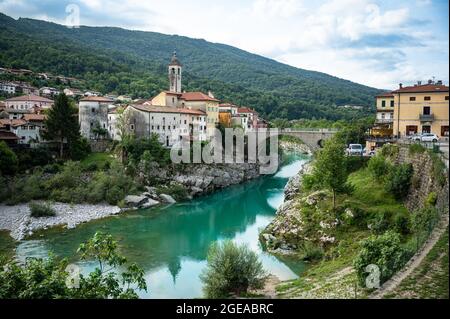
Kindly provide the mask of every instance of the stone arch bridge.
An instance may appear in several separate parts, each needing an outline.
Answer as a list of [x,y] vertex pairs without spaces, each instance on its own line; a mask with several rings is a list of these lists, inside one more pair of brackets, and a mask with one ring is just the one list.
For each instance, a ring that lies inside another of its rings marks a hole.
[[297,138],[301,140],[313,151],[322,147],[324,141],[330,138],[337,133],[337,130],[324,129],[312,130],[304,129],[306,130],[296,129],[290,129],[288,128],[280,130],[278,135],[292,136]]

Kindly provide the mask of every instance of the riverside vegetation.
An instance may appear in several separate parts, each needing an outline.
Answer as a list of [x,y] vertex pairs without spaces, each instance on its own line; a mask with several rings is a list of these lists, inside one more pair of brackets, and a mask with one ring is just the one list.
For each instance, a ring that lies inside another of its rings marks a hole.
[[[404,266],[409,259],[425,241],[440,217],[440,212],[436,209],[437,191],[433,191],[412,211],[408,211],[404,204],[408,199],[409,193],[419,186],[417,181],[418,175],[426,172],[414,172],[412,165],[408,163],[398,163],[396,159],[400,148],[395,145],[386,145],[379,153],[368,161],[357,157],[346,157],[338,151],[342,146],[342,137],[338,133],[335,138],[327,142],[324,149],[319,151],[309,169],[300,179],[299,188],[293,195],[290,191],[286,201],[279,210],[275,219],[261,234],[261,239],[268,249],[277,254],[290,254],[307,261],[311,264],[301,278],[281,284],[277,288],[280,297],[321,298],[360,298],[367,297],[371,290],[365,287],[368,274],[365,268],[370,264],[378,265],[381,273],[380,285]],[[441,189],[447,183],[441,161],[436,154],[412,145],[409,149],[410,155],[428,152],[433,164],[429,172],[436,190]],[[326,176],[339,176],[340,184],[335,185]]]

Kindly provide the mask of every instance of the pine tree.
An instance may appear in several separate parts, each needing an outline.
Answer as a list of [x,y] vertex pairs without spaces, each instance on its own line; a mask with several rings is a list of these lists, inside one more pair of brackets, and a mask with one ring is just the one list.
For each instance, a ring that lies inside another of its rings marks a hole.
[[59,153],[61,159],[64,153],[64,143],[67,142],[68,144],[79,141],[81,137],[80,135],[80,131],[76,109],[73,107],[68,98],[64,93],[58,94],[58,96],[53,107],[49,109],[45,123],[46,129],[44,135],[44,139],[57,141],[59,144]]

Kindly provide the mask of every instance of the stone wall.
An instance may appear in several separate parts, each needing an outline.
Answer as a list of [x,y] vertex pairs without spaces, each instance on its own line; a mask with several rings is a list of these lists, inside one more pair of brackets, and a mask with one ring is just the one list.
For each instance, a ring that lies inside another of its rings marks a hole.
[[395,163],[408,163],[412,164],[414,171],[412,179],[412,185],[405,201],[405,205],[409,211],[413,211],[422,208],[428,196],[431,192],[435,192],[438,196],[437,203],[437,207],[441,213],[448,212],[448,201],[449,197],[448,178],[448,172],[442,172],[447,176],[445,186],[441,186],[438,181],[437,182],[433,176],[433,160],[428,152],[418,153],[411,154],[407,145],[399,145],[399,151],[395,159]]

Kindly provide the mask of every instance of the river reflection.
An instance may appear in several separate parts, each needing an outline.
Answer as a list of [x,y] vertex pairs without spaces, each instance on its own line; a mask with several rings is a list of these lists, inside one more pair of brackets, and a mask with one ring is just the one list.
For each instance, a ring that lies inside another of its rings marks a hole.
[[[258,238],[259,231],[272,221],[276,208],[283,202],[283,190],[288,178],[298,172],[307,159],[304,155],[291,158],[289,163],[284,166],[273,176],[268,176],[240,185],[234,186],[208,196],[204,196],[192,201],[125,214],[83,224],[72,230],[52,229],[45,232],[45,240],[34,239],[22,242],[17,248],[17,254],[20,259],[30,256],[45,256],[51,250],[57,255],[68,257],[77,262],[73,257],[79,244],[86,240],[99,230],[111,234],[119,241],[121,251],[129,261],[137,263],[144,268],[149,288],[148,293],[141,293],[142,298],[193,298],[202,296],[201,283],[198,277],[205,265],[205,260],[208,248],[212,242],[231,239],[238,243],[247,243],[250,248],[258,253],[266,270],[284,280],[296,278],[303,269],[303,265],[298,263],[290,263],[289,260],[282,261],[262,251]],[[89,262],[81,263],[85,271],[91,270],[95,264]]]

